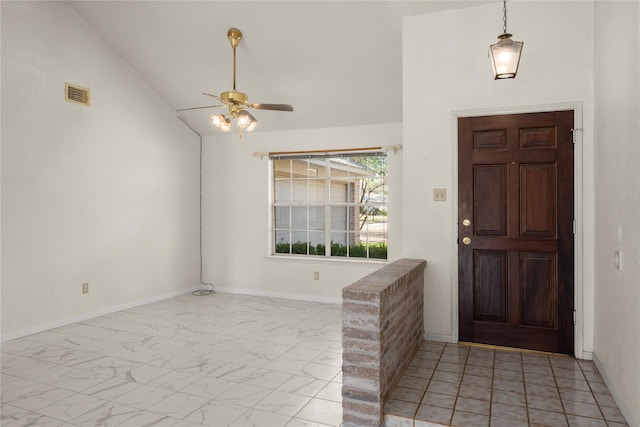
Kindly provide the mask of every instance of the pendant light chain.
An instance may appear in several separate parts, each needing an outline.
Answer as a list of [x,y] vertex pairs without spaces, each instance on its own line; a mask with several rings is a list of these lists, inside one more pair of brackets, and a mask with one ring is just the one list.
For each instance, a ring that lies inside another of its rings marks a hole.
[[506,0],[503,0],[503,33],[506,34],[507,32],[507,11]]

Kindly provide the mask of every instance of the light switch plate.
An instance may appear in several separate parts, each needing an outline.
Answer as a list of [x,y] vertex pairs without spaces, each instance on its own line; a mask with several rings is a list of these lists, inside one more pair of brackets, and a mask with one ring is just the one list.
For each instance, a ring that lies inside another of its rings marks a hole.
[[436,201],[446,201],[447,196],[446,193],[446,188],[434,188],[433,191],[433,200]]

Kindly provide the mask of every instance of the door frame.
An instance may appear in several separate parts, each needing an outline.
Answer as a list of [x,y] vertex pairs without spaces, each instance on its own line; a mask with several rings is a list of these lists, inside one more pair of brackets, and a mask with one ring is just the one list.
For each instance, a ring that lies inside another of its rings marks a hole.
[[[576,321],[574,327],[574,357],[581,359],[591,359],[591,353],[584,351],[584,336],[585,322],[583,269],[584,265],[583,244],[583,207],[584,199],[582,177],[583,179],[583,106],[581,102],[564,103],[490,108],[485,109],[459,110],[451,112],[452,172],[451,180],[452,184],[451,205],[454,224],[451,228],[451,241],[456,243],[458,235],[458,119],[466,117],[532,113],[570,110],[574,110],[574,139],[574,214],[576,223],[574,237],[574,305],[576,313]],[[452,338],[454,342],[459,342],[459,309],[458,294],[459,288],[458,265],[458,244],[452,244],[451,249],[452,305]]]

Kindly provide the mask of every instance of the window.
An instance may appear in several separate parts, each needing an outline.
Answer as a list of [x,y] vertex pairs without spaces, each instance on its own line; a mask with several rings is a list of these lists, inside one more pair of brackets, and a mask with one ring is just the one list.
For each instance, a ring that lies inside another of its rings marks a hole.
[[318,154],[272,155],[273,185],[273,253],[277,255],[304,255],[308,256],[377,259],[387,259],[387,155],[384,151]]

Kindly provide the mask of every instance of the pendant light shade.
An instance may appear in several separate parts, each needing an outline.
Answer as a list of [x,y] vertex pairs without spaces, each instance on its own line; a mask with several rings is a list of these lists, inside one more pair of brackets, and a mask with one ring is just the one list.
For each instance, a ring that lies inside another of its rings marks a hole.
[[503,0],[503,33],[498,36],[498,42],[489,46],[489,56],[495,80],[515,78],[517,73],[524,42],[515,41],[511,39],[512,35],[507,32],[507,15],[506,0]]
[[521,54],[523,46],[523,42],[515,41],[511,39],[512,35],[507,33],[498,36],[499,41],[496,43],[490,46],[489,55],[494,76],[495,79],[504,79],[515,78],[517,73]]

